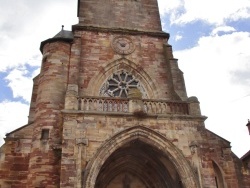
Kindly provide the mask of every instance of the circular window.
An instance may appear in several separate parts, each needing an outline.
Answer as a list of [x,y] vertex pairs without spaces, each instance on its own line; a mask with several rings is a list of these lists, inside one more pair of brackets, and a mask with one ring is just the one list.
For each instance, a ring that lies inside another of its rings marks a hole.
[[130,88],[138,88],[143,94],[146,92],[143,92],[144,90],[137,79],[132,75],[124,71],[120,71],[120,72],[115,73],[110,77],[107,80],[102,87],[100,91],[100,93],[102,96],[119,97],[124,97],[124,98],[128,96],[128,92]]

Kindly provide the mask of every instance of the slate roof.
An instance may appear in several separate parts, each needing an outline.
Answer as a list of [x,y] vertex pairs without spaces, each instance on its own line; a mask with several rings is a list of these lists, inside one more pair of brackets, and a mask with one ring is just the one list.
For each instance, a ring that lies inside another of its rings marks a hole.
[[54,38],[60,39],[58,38],[62,39],[72,39],[73,41],[73,35],[72,31],[68,31],[63,29],[63,27],[62,27],[61,31],[54,36],[53,38]]
[[250,157],[250,150],[244,155],[243,155],[240,159],[244,161],[245,160],[249,159]]
[[59,41],[72,42],[74,37],[73,34],[73,32],[71,31],[64,30],[64,26],[62,26],[62,28],[60,32],[59,32],[53,37],[41,42],[40,49],[41,52],[43,52],[43,47],[46,43],[51,42]]

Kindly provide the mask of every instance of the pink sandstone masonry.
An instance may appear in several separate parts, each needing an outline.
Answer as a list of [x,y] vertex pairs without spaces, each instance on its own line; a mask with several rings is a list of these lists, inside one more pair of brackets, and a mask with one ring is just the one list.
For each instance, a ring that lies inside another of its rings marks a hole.
[[250,188],[249,158],[239,159],[231,150],[230,142],[213,133],[205,128],[206,117],[201,114],[199,103],[197,97],[188,97],[182,72],[178,67],[178,60],[173,57],[172,47],[168,44],[169,34],[161,31],[160,19],[156,0],[121,0],[117,1],[109,0],[80,0],[78,8],[79,24],[72,26],[72,31],[61,30],[56,36],[41,43],[41,51],[43,55],[40,74],[34,78],[33,91],[31,98],[30,111],[28,124],[7,134],[5,139],[5,143],[0,149],[0,188],[129,188],[167,188]]

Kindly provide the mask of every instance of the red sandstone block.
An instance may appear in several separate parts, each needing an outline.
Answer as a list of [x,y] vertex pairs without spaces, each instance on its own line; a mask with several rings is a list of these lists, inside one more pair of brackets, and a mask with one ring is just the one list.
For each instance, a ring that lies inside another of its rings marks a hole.
[[26,164],[12,164],[14,165],[10,166],[10,170],[14,172],[17,171],[27,171],[28,169],[28,165]]

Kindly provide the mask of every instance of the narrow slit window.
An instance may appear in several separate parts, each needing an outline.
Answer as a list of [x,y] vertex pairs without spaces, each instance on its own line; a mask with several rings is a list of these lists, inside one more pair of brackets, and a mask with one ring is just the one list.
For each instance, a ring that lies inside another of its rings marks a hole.
[[48,140],[49,138],[49,129],[42,129],[41,138],[41,140]]

